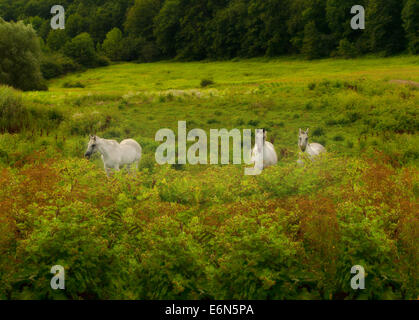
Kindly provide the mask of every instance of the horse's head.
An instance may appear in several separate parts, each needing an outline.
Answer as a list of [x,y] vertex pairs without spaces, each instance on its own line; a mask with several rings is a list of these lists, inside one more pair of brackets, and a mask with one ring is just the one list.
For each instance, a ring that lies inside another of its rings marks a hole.
[[[265,143],[266,139],[266,130],[264,129],[258,129],[256,130],[255,139],[255,145],[256,147],[259,151],[264,148],[263,147]],[[258,141],[262,141],[261,142],[259,145]]]
[[263,140],[266,141],[267,137],[267,133],[266,129],[263,129]]
[[299,132],[298,145],[301,150],[302,151],[304,152],[307,146],[308,142],[308,134],[309,130],[308,127],[306,131],[301,130],[301,128],[300,127]]
[[96,136],[92,136],[91,134],[87,149],[84,156],[88,159],[92,156],[91,155],[95,153],[98,149],[97,145],[98,139],[98,137]]
[[256,138],[260,137],[264,140],[262,141],[266,141],[267,136],[267,132],[266,129],[260,129],[256,131]]

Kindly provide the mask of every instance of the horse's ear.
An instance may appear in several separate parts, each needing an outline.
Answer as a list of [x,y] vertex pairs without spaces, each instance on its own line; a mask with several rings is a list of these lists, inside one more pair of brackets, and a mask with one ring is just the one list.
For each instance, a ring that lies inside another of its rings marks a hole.
[[307,135],[309,131],[309,128],[307,128],[306,133]]
[[299,134],[301,134],[301,128],[299,128]]

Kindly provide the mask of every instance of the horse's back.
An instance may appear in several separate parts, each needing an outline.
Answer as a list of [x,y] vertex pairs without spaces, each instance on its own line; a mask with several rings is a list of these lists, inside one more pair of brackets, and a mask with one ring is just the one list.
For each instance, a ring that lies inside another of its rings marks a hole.
[[[273,165],[277,164],[278,160],[278,158],[274,147],[273,144],[267,141],[265,142],[264,151],[264,164],[267,165]],[[266,153],[266,157],[265,155]]]
[[318,143],[310,143],[310,145],[309,145],[311,150],[313,154],[310,155],[317,155],[321,153],[326,152],[326,150],[324,146]]
[[121,145],[128,145],[132,146],[141,151],[141,147],[139,143],[133,139],[127,139],[123,140],[120,144]]
[[[265,141],[265,143],[263,149],[263,168],[264,168],[277,164],[278,159],[274,147],[271,142]],[[254,163],[255,162],[257,157],[258,157],[259,153],[256,146],[255,146],[252,151],[252,155],[251,159]]]
[[142,149],[139,143],[136,141],[132,139],[124,139],[120,144],[120,146],[124,148],[125,147],[127,146],[135,150],[135,154],[136,153],[138,157],[141,157]]

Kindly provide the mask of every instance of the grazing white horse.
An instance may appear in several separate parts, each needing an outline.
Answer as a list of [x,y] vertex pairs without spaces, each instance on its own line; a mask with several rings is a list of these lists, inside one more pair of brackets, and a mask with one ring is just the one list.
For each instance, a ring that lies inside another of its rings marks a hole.
[[[326,152],[326,149],[321,144],[317,143],[308,143],[308,136],[309,128],[305,131],[301,130],[301,128],[300,127],[299,132],[298,145],[301,151],[305,154],[307,154],[309,159],[312,160],[317,156],[321,154],[322,153]],[[303,165],[303,162],[301,158],[296,162]]]
[[262,165],[258,165],[260,170],[261,170],[270,166],[277,164],[278,160],[278,158],[274,147],[273,144],[266,140],[267,134],[267,132],[264,128],[262,132],[260,131],[256,133],[256,141],[258,141],[258,136],[260,140],[260,134],[263,134],[263,146],[261,145],[255,144],[254,149],[253,147],[251,159],[254,163],[256,160],[262,152],[262,147],[263,149],[263,163]]
[[89,159],[91,155],[97,151],[101,153],[101,157],[104,164],[104,168],[107,175],[109,178],[109,170],[112,168],[119,172],[121,166],[126,165],[129,169],[133,163],[137,170],[140,161],[142,153],[142,148],[136,141],[132,139],[128,139],[124,140],[120,143],[114,140],[109,140],[100,138],[96,136],[90,136],[90,140],[85,154],[85,157]]

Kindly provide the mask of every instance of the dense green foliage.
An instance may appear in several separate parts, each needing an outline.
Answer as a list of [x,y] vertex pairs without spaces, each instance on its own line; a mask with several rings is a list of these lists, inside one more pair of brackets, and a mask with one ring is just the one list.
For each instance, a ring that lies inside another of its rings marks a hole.
[[418,3],[414,0],[360,0],[356,4],[365,6],[366,18],[366,30],[351,30],[350,21],[354,15],[350,13],[354,1],[344,0],[219,0],[214,1],[202,0],[105,0],[91,1],[85,0],[61,1],[66,11],[66,30],[55,31],[50,29],[49,22],[51,18],[50,9],[53,3],[49,0],[16,1],[0,0],[0,16],[7,20],[17,20],[22,19],[27,23],[31,23],[46,43],[48,48],[54,51],[61,50],[65,44],[81,34],[88,33],[94,43],[94,48],[103,48],[103,52],[113,61],[130,60],[152,61],[157,59],[174,58],[190,60],[213,59],[230,59],[236,57],[273,56],[284,54],[303,53],[308,59],[338,55],[348,57],[369,53],[395,54],[407,50],[417,54],[419,25]]
[[93,40],[88,33],[81,33],[65,44],[63,51],[66,55],[72,58],[77,62],[82,65],[87,67],[91,67],[95,66],[97,59]]
[[23,126],[28,125],[28,112],[23,105],[21,97],[15,90],[9,87],[5,86],[0,86],[0,130],[2,133],[7,132],[13,133],[19,131]]
[[6,23],[0,19],[0,83],[6,84],[24,90],[41,90],[46,88],[40,69],[40,61],[41,52],[38,39],[35,32],[32,27],[24,25],[22,22],[14,23]]
[[402,13],[404,24],[404,28],[406,31],[406,37],[408,40],[408,46],[411,53],[418,54],[419,52],[419,2],[414,0],[407,0]]
[[[419,81],[418,57],[307,61],[287,59],[263,61],[256,59],[237,62],[120,64],[70,75],[50,81],[50,91],[19,93],[9,88],[0,88],[0,109],[14,108],[35,117],[17,130],[6,128],[0,138],[0,298],[19,299],[207,299],[416,299],[419,295],[419,204],[419,124],[418,119],[419,87],[388,82],[394,78]],[[244,166],[229,165],[193,166],[158,166],[154,158],[156,130],[167,127],[176,131],[178,120],[186,120],[188,129],[201,128],[208,133],[210,128],[266,128],[280,159],[278,165],[267,169],[259,176],[244,176]],[[139,171],[132,175],[122,171],[107,179],[98,154],[90,162],[83,158],[90,133],[118,140],[134,138],[143,146],[143,154]],[[296,166],[298,127],[310,127],[311,140],[327,146],[328,155],[318,161]],[[350,288],[351,267],[357,264],[364,266],[366,273],[366,289],[355,291]],[[66,269],[66,290],[52,290],[50,268],[58,263]]]
[[118,28],[114,28],[107,34],[106,38],[103,43],[102,48],[107,57],[111,58],[110,59],[115,61],[122,60],[122,44],[123,46],[122,37],[122,33]]
[[[243,176],[241,171],[233,168],[209,168],[197,175],[166,168],[153,174],[144,170],[134,177],[117,175],[110,181],[90,163],[84,160],[63,160],[38,164],[43,158],[27,158],[25,167],[18,170],[4,169],[0,175],[0,183],[4,192],[0,196],[1,220],[0,297],[18,299],[81,299],[193,299],[206,298],[229,299],[412,299],[418,296],[418,205],[414,202],[413,181],[418,179],[417,172],[408,169],[394,170],[390,165],[358,160],[332,159],[299,170],[292,164],[278,166],[256,178]],[[51,265],[62,264],[66,269],[66,291],[53,291],[49,285]],[[350,267],[356,264],[364,265],[367,273],[365,290],[355,291],[350,288]],[[298,188],[282,185],[284,180],[298,182]],[[9,193],[15,194],[13,202],[4,197]]]

